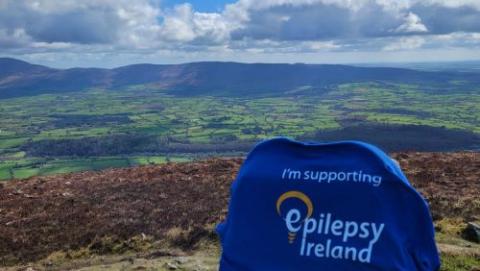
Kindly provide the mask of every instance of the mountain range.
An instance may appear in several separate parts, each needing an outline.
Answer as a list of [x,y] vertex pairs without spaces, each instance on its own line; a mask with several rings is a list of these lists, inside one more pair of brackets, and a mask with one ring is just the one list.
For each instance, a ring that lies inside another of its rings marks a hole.
[[476,73],[445,71],[423,71],[400,68],[376,67],[362,67],[342,65],[308,64],[249,64],[229,62],[201,62],[169,65],[139,64],[125,66],[111,69],[97,68],[82,68],[56,69],[34,64],[11,58],[0,58],[0,98],[6,98],[37,95],[47,93],[56,93],[78,91],[95,88],[114,90],[120,90],[134,86],[140,86],[164,90],[172,94],[185,96],[212,95],[240,96],[245,95],[275,95],[298,90],[320,90],[345,83],[376,82],[410,84],[447,88],[459,82],[465,84],[478,86],[480,82],[480,75]]

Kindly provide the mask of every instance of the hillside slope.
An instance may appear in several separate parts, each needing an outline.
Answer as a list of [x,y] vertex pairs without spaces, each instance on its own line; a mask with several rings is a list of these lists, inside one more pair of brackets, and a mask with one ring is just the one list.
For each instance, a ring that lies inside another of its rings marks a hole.
[[286,64],[247,64],[228,62],[203,62],[172,65],[136,64],[112,69],[89,68],[53,69],[8,58],[0,58],[0,98],[6,98],[28,96],[46,93],[60,93],[95,88],[111,89],[116,90],[141,85],[151,88],[166,90],[172,94],[185,96],[206,95],[240,96],[245,95],[280,95],[284,93],[308,89],[316,91],[320,91],[342,83],[384,82],[422,85],[430,88],[435,87],[444,89],[456,86],[460,83],[465,87],[476,86],[480,83],[480,76],[475,73],[445,72],[428,72],[400,68],[370,67],[360,67],[341,65]]
[[[242,159],[213,159],[191,163],[174,163],[158,166],[148,166],[42,177],[7,182],[0,185],[0,266],[38,260],[58,251],[67,251],[71,256],[74,250],[97,254],[107,254],[136,248],[137,236],[150,240],[172,240],[172,234],[176,236],[173,245],[184,251],[192,251],[202,239],[212,237],[212,228],[226,216],[230,185],[241,163]],[[479,196],[480,192],[480,157],[478,153],[412,153],[393,153],[413,184],[428,200],[436,223],[440,246],[444,252],[460,246],[469,255],[480,257],[480,246],[461,240],[459,236],[444,236],[452,230],[444,226],[446,221],[458,221],[458,225],[477,219],[480,212]],[[154,258],[166,255],[163,251]]]

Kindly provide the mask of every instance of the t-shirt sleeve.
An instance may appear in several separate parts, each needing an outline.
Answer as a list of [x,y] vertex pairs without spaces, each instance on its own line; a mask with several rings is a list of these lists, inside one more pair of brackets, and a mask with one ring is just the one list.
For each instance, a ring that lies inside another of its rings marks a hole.
[[440,261],[434,235],[435,235],[431,217],[427,203],[423,201],[424,208],[418,208],[415,221],[412,221],[411,225],[412,225],[410,240],[412,241],[411,246],[411,252],[413,259],[418,271],[436,271],[440,269]]

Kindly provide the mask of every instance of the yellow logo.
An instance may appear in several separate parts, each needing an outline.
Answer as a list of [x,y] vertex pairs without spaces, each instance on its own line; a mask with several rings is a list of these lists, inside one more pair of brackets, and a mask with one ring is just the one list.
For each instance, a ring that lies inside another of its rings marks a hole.
[[[301,224],[307,219],[311,217],[313,213],[313,206],[312,202],[308,196],[303,193],[299,191],[288,191],[280,196],[277,201],[276,204],[277,213],[283,218],[281,211],[281,204],[288,199],[297,199],[303,202],[307,209],[307,213],[305,217],[299,222]],[[298,230],[300,230],[300,227],[296,228],[290,226],[288,229],[289,231],[288,238],[291,245],[295,241]],[[295,213],[289,212],[287,216],[300,216],[300,213],[298,211]]]
[[386,224],[375,221],[357,221],[350,219],[344,219],[340,218],[332,212],[324,212],[316,207],[317,217],[313,218],[314,207],[310,198],[302,192],[298,191],[288,191],[280,196],[276,202],[276,210],[279,216],[285,221],[285,225],[288,231],[288,241],[291,246],[295,242],[297,234],[300,232],[300,238],[298,255],[307,257],[328,258],[343,260],[349,260],[369,263],[371,259],[374,245],[380,238]]

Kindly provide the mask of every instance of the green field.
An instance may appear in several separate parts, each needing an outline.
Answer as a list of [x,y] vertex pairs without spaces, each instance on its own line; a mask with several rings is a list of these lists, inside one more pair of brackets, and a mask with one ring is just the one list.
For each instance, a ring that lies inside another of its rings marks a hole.
[[[362,125],[421,125],[427,127],[440,127],[447,132],[456,129],[474,137],[480,135],[480,91],[473,89],[462,89],[446,92],[440,90],[422,89],[413,85],[401,85],[374,83],[361,83],[336,86],[327,91],[303,90],[301,95],[296,93],[270,97],[178,97],[140,86],[128,90],[112,91],[97,89],[87,91],[44,95],[0,100],[0,179],[21,178],[38,175],[156,163],[168,161],[184,161],[211,155],[243,154],[255,141],[275,136],[316,139],[317,132],[339,131],[346,127]],[[137,139],[137,147],[124,146],[121,150],[114,150],[117,141],[110,143],[108,150],[102,149],[109,140],[120,136],[124,139]],[[60,151],[53,147],[66,140]],[[82,153],[79,148],[89,149],[88,153]],[[329,137],[337,138],[335,133]]]

